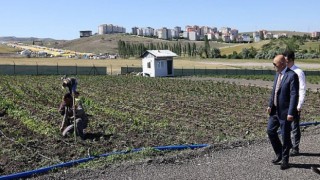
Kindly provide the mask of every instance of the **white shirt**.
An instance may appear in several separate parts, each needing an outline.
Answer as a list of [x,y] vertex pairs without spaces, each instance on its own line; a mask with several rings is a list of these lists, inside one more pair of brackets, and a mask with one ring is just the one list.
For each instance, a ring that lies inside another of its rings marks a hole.
[[298,76],[299,80],[299,99],[297,108],[300,109],[301,109],[304,102],[304,100],[306,92],[306,86],[305,75],[303,71],[298,67],[294,65],[290,68],[290,69],[294,71]]

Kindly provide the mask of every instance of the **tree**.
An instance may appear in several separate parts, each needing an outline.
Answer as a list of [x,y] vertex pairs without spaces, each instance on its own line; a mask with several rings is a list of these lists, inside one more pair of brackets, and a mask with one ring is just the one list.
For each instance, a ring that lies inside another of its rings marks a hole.
[[221,53],[220,49],[217,48],[213,48],[211,52],[211,57],[214,58],[220,58],[221,57]]
[[285,39],[281,39],[283,43],[284,43],[286,47],[284,48],[287,50],[295,51],[299,49],[299,41],[296,40],[298,39],[292,38],[287,38]]
[[178,51],[178,55],[181,56],[182,52],[182,46],[180,42],[179,41],[177,47]]
[[[239,54],[235,51],[234,50],[231,56],[231,59],[241,59],[241,57],[242,59],[241,54]],[[228,57],[229,59],[229,56]]]
[[125,57],[126,55],[126,45],[124,41],[119,40],[118,43],[118,52],[120,57]]
[[191,57],[192,53],[191,46],[190,42],[188,42],[187,47],[187,52],[189,57]]
[[184,58],[186,56],[187,50],[187,46],[185,45],[183,46],[183,50]]
[[256,55],[258,51],[257,50],[257,49],[251,46],[250,50],[249,48],[250,53],[249,54],[249,58],[255,58]]
[[244,59],[249,59],[250,57],[250,50],[246,48],[243,48],[241,52],[243,60]]
[[193,43],[192,48],[192,56],[196,56],[197,52],[197,48],[195,43]]
[[204,38],[204,50],[203,48],[205,58],[208,58],[210,54],[210,46],[207,35],[205,35]]

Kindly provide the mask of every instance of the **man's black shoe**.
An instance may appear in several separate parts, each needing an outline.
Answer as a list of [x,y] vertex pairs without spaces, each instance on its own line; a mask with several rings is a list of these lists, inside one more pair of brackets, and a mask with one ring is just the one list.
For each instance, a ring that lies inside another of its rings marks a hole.
[[317,167],[313,166],[311,168],[312,171],[318,174],[320,174],[320,171]]
[[289,168],[289,164],[286,162],[282,162],[280,168],[282,170],[288,169]]
[[277,164],[277,163],[281,162],[282,158],[283,157],[278,157],[276,158],[271,161],[273,164]]
[[292,149],[289,155],[292,156],[298,156],[299,155],[299,151],[294,149]]

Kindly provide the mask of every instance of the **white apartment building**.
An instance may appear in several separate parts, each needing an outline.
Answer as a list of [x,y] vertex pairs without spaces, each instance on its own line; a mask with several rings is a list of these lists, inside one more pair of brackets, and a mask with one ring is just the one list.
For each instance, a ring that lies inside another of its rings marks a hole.
[[259,32],[253,32],[253,40],[254,42],[258,42],[261,41],[260,34]]
[[191,41],[195,41],[199,40],[199,36],[197,32],[196,31],[192,31],[190,32],[189,33],[189,40]]
[[212,32],[206,34],[209,41],[210,40],[215,40],[215,34]]
[[137,31],[137,35],[139,36],[143,36],[143,29],[142,28],[138,28]]
[[273,34],[270,32],[269,32],[265,34],[264,37],[266,39],[272,39],[273,38]]
[[222,40],[225,42],[230,42],[231,41],[230,36],[229,34],[222,34]]
[[179,31],[178,31],[175,29],[169,29],[170,35],[171,33],[171,38],[179,38]]
[[229,27],[221,27],[220,30],[221,33],[224,34],[229,34],[231,30],[231,28]]
[[153,36],[154,34],[154,29],[150,27],[146,27],[148,28],[142,28],[143,32],[143,36]]
[[320,32],[314,31],[316,32],[312,32],[311,35],[311,37],[314,38],[320,37]]
[[115,26],[111,24],[103,24],[99,26],[98,29],[98,34],[104,34],[119,33],[126,33],[126,29],[123,27],[119,26]]
[[133,27],[132,29],[132,33],[133,35],[137,35],[137,30],[140,28],[136,27]]
[[159,39],[163,39],[167,40],[167,39],[171,38],[171,33],[168,33],[168,29],[165,27],[161,28],[163,29],[159,29],[158,28],[157,33]]
[[249,34],[242,34],[241,36],[242,38],[242,42],[251,42],[251,39]]
[[174,31],[175,29],[178,33],[178,35],[181,31],[181,27],[177,26],[175,28],[174,26]]
[[189,39],[189,32],[185,31],[183,33],[183,38],[185,39]]
[[219,40],[221,37],[219,32],[216,32],[214,33],[215,39]]

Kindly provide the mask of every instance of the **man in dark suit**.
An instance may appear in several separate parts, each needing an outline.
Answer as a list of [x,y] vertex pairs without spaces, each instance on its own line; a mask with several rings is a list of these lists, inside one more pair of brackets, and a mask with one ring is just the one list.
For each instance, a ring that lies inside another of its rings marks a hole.
[[[276,164],[282,161],[280,168],[283,170],[289,168],[289,151],[292,146],[290,134],[291,130],[291,124],[294,119],[297,118],[298,113],[297,111],[297,107],[299,95],[299,82],[298,75],[293,71],[289,68],[286,67],[286,61],[284,55],[278,55],[274,58],[273,62],[276,72],[273,88],[267,111],[270,116],[269,117],[268,125],[267,130],[268,136],[271,143],[276,156],[272,163]],[[280,140],[277,132],[280,126],[281,131],[282,143]]]

